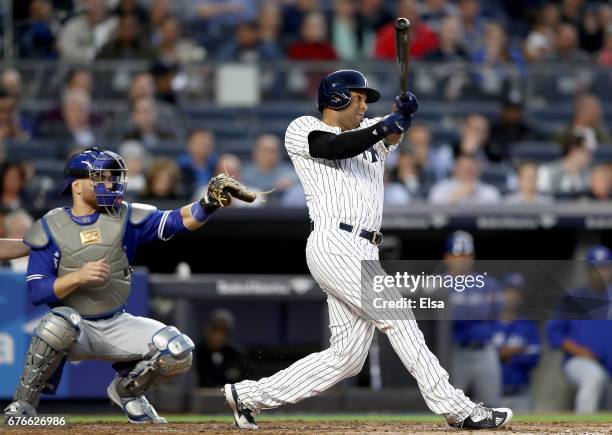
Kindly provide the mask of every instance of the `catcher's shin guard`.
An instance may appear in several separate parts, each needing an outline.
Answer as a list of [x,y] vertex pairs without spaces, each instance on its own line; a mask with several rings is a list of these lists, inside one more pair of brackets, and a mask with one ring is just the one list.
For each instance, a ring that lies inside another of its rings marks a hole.
[[34,407],[38,406],[40,393],[46,387],[49,380],[58,368],[72,346],[76,343],[80,330],[81,317],[74,309],[67,307],[57,307],[44,315],[35,332],[26,355],[25,365],[14,398],[14,402],[26,402]]
[[177,376],[188,371],[192,363],[192,351],[195,346],[191,339],[173,326],[167,326],[154,334],[150,346],[151,350],[146,358],[137,362],[131,370],[118,381],[116,388],[117,393],[122,397],[133,397],[141,395],[153,389],[161,382],[168,382]]

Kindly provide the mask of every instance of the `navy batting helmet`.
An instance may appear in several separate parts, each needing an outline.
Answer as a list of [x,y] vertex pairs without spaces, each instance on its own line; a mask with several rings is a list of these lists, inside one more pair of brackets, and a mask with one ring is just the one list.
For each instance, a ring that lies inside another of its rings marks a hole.
[[465,231],[456,231],[447,239],[446,244],[446,253],[453,255],[470,255],[474,254],[474,240],[471,234]]
[[350,90],[361,90],[366,92],[366,103],[372,103],[380,100],[380,93],[376,90],[368,86],[367,80],[361,72],[354,70],[339,70],[328,75],[321,83],[319,87],[318,102],[318,111],[323,112],[324,107],[328,107],[334,110],[340,110],[348,106],[351,101],[351,97]]

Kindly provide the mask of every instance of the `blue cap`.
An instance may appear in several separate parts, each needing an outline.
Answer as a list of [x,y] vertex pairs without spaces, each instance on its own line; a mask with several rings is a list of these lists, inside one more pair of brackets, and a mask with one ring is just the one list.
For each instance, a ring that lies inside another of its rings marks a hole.
[[513,288],[521,290],[525,288],[525,278],[521,273],[517,272],[513,272],[507,274],[502,277],[500,281],[502,288]]
[[471,234],[465,231],[455,231],[447,240],[446,243],[446,253],[453,255],[470,255],[474,253],[474,242],[473,238]]
[[93,164],[103,151],[98,148],[91,148],[81,152],[77,153],[71,156],[66,163],[64,170],[64,183],[60,192],[61,195],[68,195],[71,191],[71,185],[74,180],[80,179],[89,178]]
[[587,254],[587,261],[593,266],[611,264],[612,256],[612,252],[606,247],[602,245],[597,245],[590,248]]

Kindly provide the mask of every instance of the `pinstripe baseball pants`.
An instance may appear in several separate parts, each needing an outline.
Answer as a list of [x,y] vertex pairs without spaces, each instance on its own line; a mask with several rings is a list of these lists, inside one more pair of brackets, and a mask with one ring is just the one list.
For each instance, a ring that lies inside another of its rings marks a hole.
[[[433,412],[444,416],[450,423],[464,420],[475,406],[464,394],[449,383],[448,374],[428,348],[411,310],[373,310],[364,308],[366,304],[362,288],[362,272],[366,278],[385,273],[378,263],[378,248],[363,238],[339,229],[336,222],[326,226],[318,225],[309,237],[306,250],[308,266],[313,276],[327,295],[331,331],[330,347],[324,351],[312,354],[271,376],[257,381],[246,380],[235,385],[240,401],[252,410],[274,408],[284,404],[297,402],[326,390],[342,380],[359,373],[366,359],[375,328],[387,334],[391,344],[407,369],[415,378],[426,403]],[[401,295],[395,288],[383,297],[398,299]],[[377,260],[364,263],[360,260]]]

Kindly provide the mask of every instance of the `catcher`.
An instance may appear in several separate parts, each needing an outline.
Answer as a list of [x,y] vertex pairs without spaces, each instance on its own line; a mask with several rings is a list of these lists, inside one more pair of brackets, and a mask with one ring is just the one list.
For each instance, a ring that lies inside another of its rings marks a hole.
[[[132,271],[130,266],[139,245],[158,239],[167,240],[177,233],[196,230],[203,225],[217,208],[229,206],[234,197],[251,203],[257,196],[226,174],[215,177],[209,182],[207,194],[199,201],[174,210],[160,211],[149,205],[123,202],[127,170],[123,159],[116,153],[97,148],[91,148],[70,158],[65,166],[63,194],[72,194],[72,206],[51,210],[30,228],[23,241],[31,250],[28,264],[27,281],[30,298],[35,305],[46,304],[51,308],[37,326],[25,359],[25,366],[12,402],[5,410],[5,417],[35,415],[41,392],[53,394],[58,387],[64,362],[68,360],[98,359],[111,361],[117,374],[107,389],[108,397],[120,407],[131,423],[167,423],[145,399],[145,394],[158,385],[188,371],[191,365],[194,345],[190,338],[172,326],[167,326],[153,319],[132,316],[124,310],[131,286]],[[27,253],[19,241],[4,239],[0,245],[7,248],[3,255],[23,255]]]

